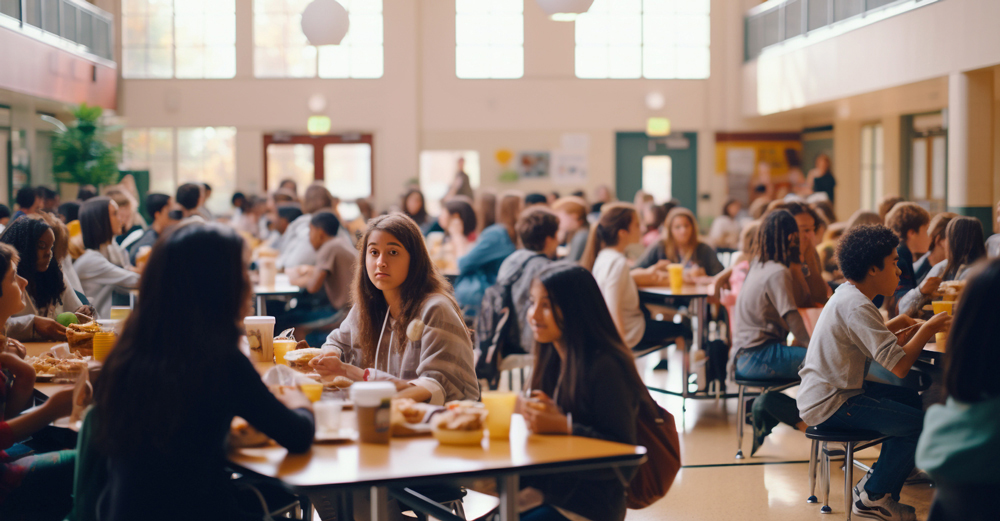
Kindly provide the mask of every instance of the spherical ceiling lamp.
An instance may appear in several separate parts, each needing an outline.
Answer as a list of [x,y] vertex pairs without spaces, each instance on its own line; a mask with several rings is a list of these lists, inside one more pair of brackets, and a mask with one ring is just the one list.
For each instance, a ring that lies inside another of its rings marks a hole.
[[339,45],[348,32],[350,24],[347,10],[335,0],[313,0],[303,11],[301,19],[301,27],[310,45],[318,46],[325,45]]
[[595,0],[536,0],[536,2],[551,19],[557,21],[574,21],[579,15],[587,12]]

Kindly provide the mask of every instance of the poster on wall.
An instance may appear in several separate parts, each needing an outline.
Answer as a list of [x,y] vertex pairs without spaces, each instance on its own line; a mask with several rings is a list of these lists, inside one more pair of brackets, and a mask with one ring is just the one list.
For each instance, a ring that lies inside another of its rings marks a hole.
[[588,165],[586,153],[582,151],[570,150],[557,150],[552,153],[551,169],[553,182],[557,184],[566,185],[579,185],[586,182]]
[[547,151],[523,151],[518,154],[518,159],[517,163],[518,171],[522,179],[528,179],[545,178],[549,176],[550,153]]

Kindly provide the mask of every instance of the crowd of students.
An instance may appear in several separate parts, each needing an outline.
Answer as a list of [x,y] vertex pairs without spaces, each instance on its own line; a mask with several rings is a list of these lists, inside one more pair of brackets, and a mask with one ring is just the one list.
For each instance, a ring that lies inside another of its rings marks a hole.
[[[266,197],[235,195],[233,216],[217,219],[204,208],[207,186],[185,183],[173,194],[146,195],[147,225],[127,184],[100,196],[85,187],[79,200],[47,209],[43,191],[18,193],[18,211],[0,237],[0,314],[5,350],[0,365],[0,513],[5,518],[24,518],[36,496],[50,497],[51,518],[92,519],[171,519],[196,511],[222,518],[250,518],[253,503],[242,500],[225,473],[224,439],[232,416],[240,416],[293,452],[308,450],[314,428],[311,406],[298,391],[269,392],[238,348],[241,320],[251,313],[251,262],[270,258],[310,295],[273,308],[280,328],[294,326],[302,347],[321,347],[323,353],[310,363],[322,376],[394,383],[399,396],[435,404],[480,398],[473,338],[467,326],[491,285],[509,287],[520,347],[533,356],[533,407],[518,406],[533,433],[575,434],[635,444],[639,403],[650,399],[633,361],[636,351],[673,342],[683,350],[693,331],[670,310],[651,310],[639,300],[639,287],[668,285],[668,264],[682,264],[686,282],[716,283],[718,302],[727,305],[732,330],[731,371],[736,378],[802,380],[797,397],[765,392],[753,406],[754,453],[780,421],[795,428],[868,429],[887,435],[879,461],[855,488],[855,513],[886,520],[914,519],[913,509],[899,503],[899,492],[917,463],[947,487],[995,480],[978,459],[996,452],[998,388],[986,371],[997,354],[979,328],[991,328],[999,260],[984,265],[988,245],[978,220],[947,214],[932,217],[918,205],[900,201],[884,216],[860,214],[841,226],[828,206],[791,199],[755,204],[760,213],[752,221],[731,201],[716,235],[738,249],[725,267],[691,211],[672,201],[657,206],[641,193],[636,204],[613,201],[605,187],[591,206],[582,195],[471,192],[458,175],[437,219],[429,214],[419,188],[407,189],[398,206],[377,217],[366,205],[360,228],[340,220],[337,198],[319,183],[307,187],[300,201],[295,183],[287,180]],[[76,449],[33,454],[18,443],[68,411],[69,398],[57,393],[42,407],[26,414],[33,379],[20,341],[62,339],[66,332],[53,318],[66,310],[86,319],[107,316],[114,301],[133,288],[142,294],[104,368]],[[624,483],[615,476],[569,476],[523,482],[523,497],[537,500],[521,518],[533,520],[624,519]],[[949,337],[943,381],[948,400],[925,415],[920,395],[904,381],[929,338],[951,326],[951,317],[937,314],[907,333],[893,333],[918,322],[924,305],[944,280],[969,280]],[[427,236],[439,232],[455,258],[454,286],[438,268]],[[812,333],[799,309],[823,306]],[[878,366],[888,375],[878,382],[865,380]],[[968,463],[984,469],[967,475],[955,470]]]

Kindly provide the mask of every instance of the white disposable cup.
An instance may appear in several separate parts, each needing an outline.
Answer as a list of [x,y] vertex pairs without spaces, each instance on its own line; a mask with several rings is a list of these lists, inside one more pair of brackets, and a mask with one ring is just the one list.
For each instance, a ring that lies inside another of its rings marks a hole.
[[327,401],[320,401],[313,404],[314,413],[316,424],[316,430],[319,432],[334,432],[340,430],[341,418],[342,402],[329,400]]
[[257,262],[259,269],[259,273],[260,277],[259,281],[261,286],[268,287],[275,287],[277,272],[276,259],[273,257],[260,257]]
[[244,318],[244,324],[250,348],[250,359],[257,362],[274,362],[273,342],[275,318],[270,316],[251,316]]

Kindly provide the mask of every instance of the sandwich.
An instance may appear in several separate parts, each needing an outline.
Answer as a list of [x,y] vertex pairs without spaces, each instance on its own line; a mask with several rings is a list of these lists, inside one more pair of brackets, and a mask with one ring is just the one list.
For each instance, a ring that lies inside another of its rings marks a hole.
[[309,364],[311,360],[312,360],[324,352],[318,348],[304,348],[291,351],[285,354],[284,358],[288,363],[290,367],[297,370],[306,372],[311,371]]
[[92,355],[93,351],[93,339],[95,334],[101,331],[100,326],[94,321],[83,324],[70,324],[66,328],[66,335],[70,350],[74,352],[78,352],[82,355],[87,356]]

